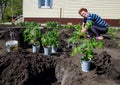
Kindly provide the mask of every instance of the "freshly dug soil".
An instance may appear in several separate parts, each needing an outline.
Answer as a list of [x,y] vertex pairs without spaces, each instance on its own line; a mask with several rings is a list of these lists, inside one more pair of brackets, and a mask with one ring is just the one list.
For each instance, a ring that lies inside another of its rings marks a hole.
[[113,39],[108,36],[109,35],[103,35],[105,36],[104,43],[104,48],[103,50],[95,49],[94,58],[92,62],[92,67],[91,71],[86,73],[81,71],[80,60],[81,55],[79,54],[78,54],[74,57],[71,56],[72,48],[68,47],[67,39],[72,35],[73,31],[72,29],[65,29],[63,28],[59,30],[59,33],[61,42],[59,46],[58,51],[56,54],[52,54],[51,56],[44,56],[42,48],[40,52],[36,54],[31,52],[31,47],[27,45],[27,44],[23,39],[22,33],[23,29],[19,29],[15,30],[15,37],[19,42],[19,48],[17,51],[9,53],[6,52],[6,48],[5,45],[6,41],[10,40],[11,39],[10,35],[10,31],[1,32],[0,35],[0,85],[120,85],[120,47],[116,46],[120,43],[120,38]]

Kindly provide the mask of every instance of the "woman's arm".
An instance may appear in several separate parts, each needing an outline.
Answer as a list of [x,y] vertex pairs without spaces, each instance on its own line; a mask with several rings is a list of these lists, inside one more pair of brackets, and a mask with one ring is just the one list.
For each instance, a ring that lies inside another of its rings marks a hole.
[[85,23],[83,21],[82,25],[82,29],[81,32],[83,33],[87,33],[85,32],[87,31],[85,27]]

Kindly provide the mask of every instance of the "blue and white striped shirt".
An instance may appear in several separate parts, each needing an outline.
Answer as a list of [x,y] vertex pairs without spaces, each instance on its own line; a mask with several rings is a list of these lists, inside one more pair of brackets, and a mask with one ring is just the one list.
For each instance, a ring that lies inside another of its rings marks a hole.
[[94,23],[94,26],[105,27],[109,26],[108,25],[101,17],[96,14],[89,13],[88,17],[86,18],[84,18],[83,22],[85,23],[91,21],[95,22]]

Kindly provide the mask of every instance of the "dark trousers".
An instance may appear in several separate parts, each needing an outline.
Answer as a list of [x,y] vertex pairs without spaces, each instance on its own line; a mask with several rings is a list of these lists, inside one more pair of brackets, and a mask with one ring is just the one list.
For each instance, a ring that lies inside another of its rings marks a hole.
[[104,34],[108,31],[108,27],[103,27],[105,28],[96,26],[91,26],[90,30],[89,28],[88,30],[88,34],[91,36],[95,36],[96,37],[100,36],[100,34]]

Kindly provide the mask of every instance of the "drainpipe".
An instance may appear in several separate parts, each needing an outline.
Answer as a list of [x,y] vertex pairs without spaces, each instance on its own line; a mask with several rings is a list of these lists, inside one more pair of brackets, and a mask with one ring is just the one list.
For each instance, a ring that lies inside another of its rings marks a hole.
[[62,18],[61,20],[62,16],[62,8],[60,8],[60,23],[62,22]]

